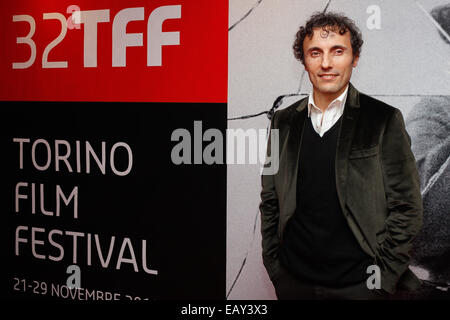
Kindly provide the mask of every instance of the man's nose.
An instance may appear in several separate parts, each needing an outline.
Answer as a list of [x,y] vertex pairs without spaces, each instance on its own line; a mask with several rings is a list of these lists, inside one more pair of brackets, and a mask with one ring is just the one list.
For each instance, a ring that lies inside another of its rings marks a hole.
[[321,65],[322,69],[330,69],[332,66],[332,58],[328,53],[324,53],[322,57],[322,61]]

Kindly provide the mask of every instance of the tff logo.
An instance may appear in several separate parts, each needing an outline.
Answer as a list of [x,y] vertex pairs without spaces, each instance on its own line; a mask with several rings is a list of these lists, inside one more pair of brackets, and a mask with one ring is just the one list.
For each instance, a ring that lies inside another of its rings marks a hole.
[[[98,23],[109,23],[111,19],[109,9],[95,10],[81,10],[76,6],[71,6],[67,9],[67,13],[72,13],[69,19],[59,12],[43,13],[42,20],[57,19],[61,25],[60,34],[46,46],[42,55],[42,68],[68,68],[68,61],[48,61],[49,54],[66,36],[67,30],[80,29],[80,25],[84,25],[84,44],[83,55],[84,67],[97,67],[97,45],[98,41],[97,30]],[[180,31],[162,32],[162,24],[167,19],[181,19],[181,4],[156,7],[149,15],[147,19],[147,66],[162,66],[162,46],[180,45]],[[112,24],[112,67],[126,67],[126,51],[128,47],[138,47],[143,46],[143,33],[126,33],[127,24],[132,21],[141,21],[145,19],[145,7],[123,8],[114,16]],[[35,19],[29,15],[13,15],[12,22],[27,22],[30,30],[26,36],[16,38],[16,43],[30,46],[30,55],[27,61],[12,62],[12,69],[25,69],[33,65],[36,59],[36,44],[33,38],[36,28]]]

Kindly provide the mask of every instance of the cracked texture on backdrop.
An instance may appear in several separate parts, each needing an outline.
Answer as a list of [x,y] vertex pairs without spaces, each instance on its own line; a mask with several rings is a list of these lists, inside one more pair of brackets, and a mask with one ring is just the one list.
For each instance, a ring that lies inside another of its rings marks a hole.
[[[431,280],[424,280],[425,285],[420,292],[413,294],[404,294],[406,298],[415,298],[432,297],[436,294],[436,290],[447,291],[450,286],[450,266],[448,262],[450,258],[450,249],[447,244],[450,237],[450,228],[444,228],[450,225],[450,199],[448,195],[450,191],[450,142],[450,95],[431,95],[411,94],[407,95],[383,94],[371,94],[371,96],[381,96],[422,97],[421,101],[414,106],[409,117],[405,119],[408,131],[411,135],[413,151],[416,157],[421,183],[421,190],[424,201],[424,227],[415,244],[414,263],[429,268],[432,274]],[[417,4],[436,27],[443,41],[450,45],[450,3],[433,8],[429,14],[416,0]],[[306,71],[302,71],[297,92],[278,96],[269,110],[258,113],[229,118],[228,120],[244,120],[266,114],[269,120],[278,108],[283,104],[283,100],[288,97],[309,95],[300,92]],[[229,296],[238,280],[245,265],[254,240],[259,213],[258,211],[254,220],[252,239],[247,250],[238,272],[227,294]],[[260,4],[263,0],[258,0],[256,4],[241,18],[229,28],[229,32],[250,15]],[[329,7],[331,0],[328,0],[323,12]]]
[[[304,96],[307,94],[299,94],[304,79],[305,73],[304,69],[301,74],[299,85],[298,89],[296,93],[286,94],[278,96],[273,103],[271,108],[269,110],[260,112],[256,114],[245,115],[227,119],[228,121],[233,120],[242,120],[252,118],[261,115],[266,114],[268,118],[269,122],[267,128],[267,138],[270,128],[270,121],[272,117],[275,112],[282,104],[284,99],[288,97],[297,96]],[[258,220],[259,214],[259,209],[258,209],[254,219],[252,238],[249,244],[237,274],[226,296],[229,297],[233,290],[235,285],[237,282],[245,265],[254,240],[256,235],[256,228]],[[258,0],[258,2],[241,18],[229,28],[229,32],[234,29],[237,25],[245,19],[261,4],[262,0]],[[329,6],[332,0],[328,0],[323,11],[325,13]]]

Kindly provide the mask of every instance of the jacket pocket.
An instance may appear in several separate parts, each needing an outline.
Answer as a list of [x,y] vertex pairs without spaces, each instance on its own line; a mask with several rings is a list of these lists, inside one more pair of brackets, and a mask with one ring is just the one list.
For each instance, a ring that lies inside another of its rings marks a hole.
[[355,150],[351,150],[351,151],[348,158],[350,159],[354,159],[363,158],[374,156],[378,154],[379,147],[378,146],[371,147],[371,148]]

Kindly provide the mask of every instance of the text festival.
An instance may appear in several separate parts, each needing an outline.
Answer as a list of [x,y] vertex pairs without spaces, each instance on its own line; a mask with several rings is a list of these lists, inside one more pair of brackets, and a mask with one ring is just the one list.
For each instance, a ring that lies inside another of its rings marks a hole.
[[[31,251],[33,258],[58,262],[63,260],[67,251],[72,253],[71,264],[80,264],[80,258],[77,254],[77,248],[83,246],[86,250],[86,265],[91,266],[95,264],[105,268],[111,267],[119,270],[123,264],[130,264],[135,272],[143,271],[148,274],[157,275],[158,271],[147,267],[147,241],[143,238],[141,242],[142,260],[139,264],[131,238],[125,237],[117,242],[115,236],[110,236],[108,250],[104,250],[105,242],[101,241],[99,234],[94,234],[69,230],[63,230],[57,229],[47,230],[43,227],[20,225],[15,229],[15,255],[20,256],[26,250]],[[74,146],[65,140],[55,140],[51,143],[45,139],[13,138],[13,143],[17,143],[18,159],[18,165],[20,170],[32,168],[39,171],[53,170],[58,173],[64,166],[70,173],[78,173],[91,174],[91,167],[96,167],[103,175],[111,173],[116,176],[126,176],[131,172],[133,164],[133,155],[132,150],[126,142],[117,142],[107,149],[106,142],[102,141],[100,150],[94,150],[93,146],[87,141],[83,143],[77,140]],[[70,192],[58,185],[52,187],[39,183],[20,181],[15,185],[15,214],[24,214],[28,213],[50,217],[60,217],[64,206],[73,208],[71,215],[74,219],[79,219],[78,204],[80,191],[78,186],[74,186]],[[44,194],[51,188],[55,198],[55,207],[50,209],[44,200]],[[117,168],[116,159],[120,155],[127,160],[126,168]],[[119,254],[113,258],[113,250],[120,245]],[[62,243],[72,243],[69,251]],[[68,158],[75,160],[76,165],[72,167]],[[57,254],[44,254],[44,252],[52,252]],[[26,208],[31,208],[30,212],[25,212]],[[31,163],[27,163],[26,159],[31,159]],[[82,152],[84,156],[83,162],[81,158]],[[115,263],[111,264],[112,257]]]

